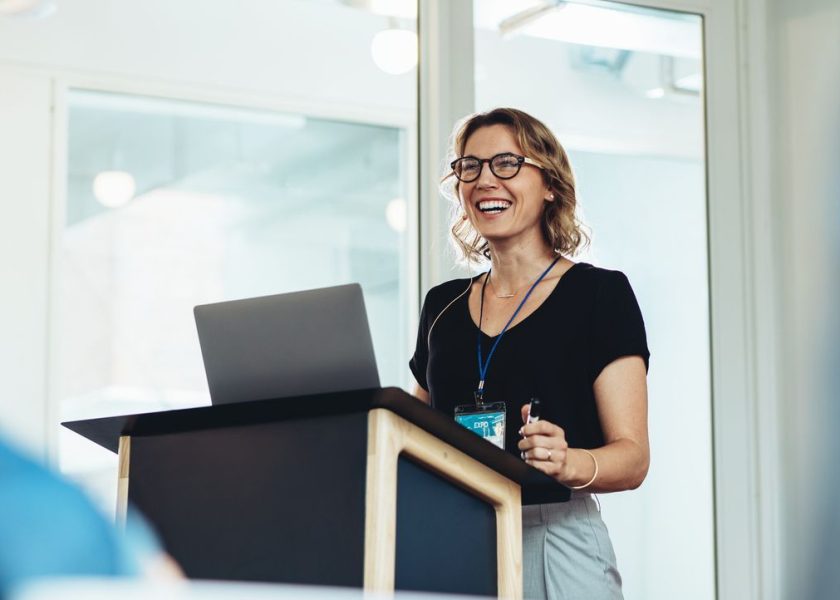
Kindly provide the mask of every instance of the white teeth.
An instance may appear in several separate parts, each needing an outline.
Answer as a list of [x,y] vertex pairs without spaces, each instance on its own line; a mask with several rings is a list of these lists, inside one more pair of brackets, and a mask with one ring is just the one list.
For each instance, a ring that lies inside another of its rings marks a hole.
[[511,206],[511,202],[504,200],[486,200],[478,203],[478,207],[480,211],[485,212],[490,212],[497,213],[502,211],[506,209]]

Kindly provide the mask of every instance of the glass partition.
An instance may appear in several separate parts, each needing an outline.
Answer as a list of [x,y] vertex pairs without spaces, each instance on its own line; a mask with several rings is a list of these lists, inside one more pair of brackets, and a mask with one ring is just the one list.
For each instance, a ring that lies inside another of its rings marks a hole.
[[[416,277],[416,259],[407,242],[406,229],[416,226],[414,212],[409,206],[407,132],[397,127],[327,120],[302,115],[76,90],[69,97],[69,159],[66,216],[61,242],[60,365],[59,393],[63,419],[160,410],[210,403],[191,309],[197,304],[354,282],[362,283],[382,384],[406,386],[412,304],[409,300],[410,280]],[[64,435],[61,462],[71,472],[89,467],[94,453],[84,454],[76,434]],[[106,477],[103,491],[114,482]]]
[[543,120],[557,135],[569,153],[575,173],[583,220],[592,232],[592,246],[578,259],[627,273],[645,316],[651,354],[649,389],[651,469],[641,489],[599,497],[613,539],[627,599],[713,598],[715,594],[708,272],[704,134],[702,22],[698,16],[636,8],[617,3],[474,0],[476,111],[505,105],[520,108]]

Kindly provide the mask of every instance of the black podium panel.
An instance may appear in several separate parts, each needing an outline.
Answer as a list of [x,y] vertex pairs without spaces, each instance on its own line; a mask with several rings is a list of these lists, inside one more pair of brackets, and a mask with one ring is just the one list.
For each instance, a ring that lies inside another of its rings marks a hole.
[[129,500],[143,512],[162,535],[164,545],[191,578],[226,579],[362,587],[363,577],[367,413],[354,413],[157,435],[152,437],[134,436],[131,442]]
[[521,486],[523,504],[537,504],[569,501],[570,490],[513,455],[498,448],[456,424],[453,419],[395,388],[385,388],[325,394],[295,398],[286,398],[191,408],[152,413],[97,418],[62,423],[68,428],[113,452],[117,452],[120,436],[130,436],[134,439],[143,436],[155,436],[207,429],[219,429],[272,422],[362,413],[377,408],[385,408],[470,456]]
[[456,485],[401,455],[398,460],[395,589],[404,590],[497,596],[496,520],[494,507]]

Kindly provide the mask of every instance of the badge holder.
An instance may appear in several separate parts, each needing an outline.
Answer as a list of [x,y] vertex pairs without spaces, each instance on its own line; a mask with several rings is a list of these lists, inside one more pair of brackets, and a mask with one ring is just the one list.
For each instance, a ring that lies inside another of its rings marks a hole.
[[476,403],[455,406],[455,421],[462,426],[502,449],[505,447],[506,420],[506,408],[504,402],[495,402],[485,403],[476,393]]

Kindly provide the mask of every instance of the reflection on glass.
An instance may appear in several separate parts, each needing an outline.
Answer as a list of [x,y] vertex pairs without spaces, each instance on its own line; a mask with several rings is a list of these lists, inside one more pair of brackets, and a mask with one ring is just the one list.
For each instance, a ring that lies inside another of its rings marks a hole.
[[714,598],[714,570],[707,247],[703,105],[702,24],[699,17],[605,3],[474,0],[476,110],[508,105],[520,108],[543,120],[557,135],[568,151],[575,172],[583,221],[592,229],[593,247],[579,259],[627,273],[644,311],[652,356],[649,376],[651,471],[640,490],[601,497],[604,519],[609,526],[627,599]]

